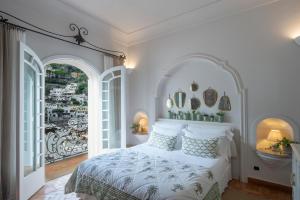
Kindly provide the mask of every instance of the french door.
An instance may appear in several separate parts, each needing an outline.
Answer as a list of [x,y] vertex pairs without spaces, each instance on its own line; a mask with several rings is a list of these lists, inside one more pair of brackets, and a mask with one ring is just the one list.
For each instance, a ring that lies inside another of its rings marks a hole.
[[100,86],[100,117],[101,121],[100,143],[100,149],[109,149],[126,148],[126,112],[125,108],[126,102],[125,94],[126,86],[125,88],[126,78],[126,70],[124,66],[119,66],[117,67],[113,67],[105,71],[101,74],[100,81],[101,85]]
[[27,46],[23,43],[20,43],[20,107],[19,111],[20,116],[19,133],[19,179],[20,199],[23,200],[29,199],[37,190],[43,186],[45,182],[44,173],[44,95],[44,87],[43,64],[35,53]]

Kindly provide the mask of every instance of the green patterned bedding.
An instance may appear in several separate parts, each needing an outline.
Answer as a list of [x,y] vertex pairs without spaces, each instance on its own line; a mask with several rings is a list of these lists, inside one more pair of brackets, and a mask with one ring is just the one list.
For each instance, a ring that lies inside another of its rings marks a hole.
[[176,200],[220,200],[220,195],[218,185],[212,172],[207,168],[197,165],[186,164],[179,161],[165,159],[159,156],[150,156],[144,153],[128,149],[124,149],[114,153],[99,156],[86,161],[79,165],[70,178],[65,187],[65,193],[72,193],[70,192],[82,193],[94,196],[99,200],[157,200],[161,199]]

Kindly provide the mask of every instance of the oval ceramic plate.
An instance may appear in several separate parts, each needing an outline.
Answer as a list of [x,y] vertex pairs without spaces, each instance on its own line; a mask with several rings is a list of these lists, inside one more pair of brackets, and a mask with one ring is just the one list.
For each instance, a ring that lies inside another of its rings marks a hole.
[[171,109],[173,106],[174,105],[173,100],[170,96],[170,94],[166,102],[166,105],[168,109]]
[[179,91],[177,92],[175,92],[174,97],[175,104],[177,107],[178,108],[183,108],[185,104],[186,97],[186,93]]
[[214,106],[217,100],[218,96],[217,91],[211,88],[209,88],[203,92],[203,96],[205,104],[209,107],[210,107]]
[[194,92],[197,91],[199,87],[197,83],[195,81],[191,84],[190,89],[193,93]]
[[190,106],[191,110],[195,111],[200,107],[201,103],[199,99],[195,97],[194,97],[190,99]]

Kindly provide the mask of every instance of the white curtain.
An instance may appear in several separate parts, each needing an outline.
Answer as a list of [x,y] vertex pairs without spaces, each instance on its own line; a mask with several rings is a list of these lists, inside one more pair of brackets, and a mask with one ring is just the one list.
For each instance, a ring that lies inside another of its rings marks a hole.
[[123,65],[122,60],[121,61],[120,57],[111,55],[104,55],[103,61],[104,63],[104,71],[108,69],[116,66],[120,66]]
[[17,171],[19,170],[17,167],[17,151],[18,115],[19,81],[19,41],[24,41],[25,35],[23,31],[4,24],[0,24],[0,169],[1,173],[0,180],[0,199],[11,200],[17,199],[17,187],[18,183],[17,178]]
[[112,56],[110,56],[104,55],[104,60],[103,58],[104,64],[104,71],[110,68],[114,67],[114,60]]

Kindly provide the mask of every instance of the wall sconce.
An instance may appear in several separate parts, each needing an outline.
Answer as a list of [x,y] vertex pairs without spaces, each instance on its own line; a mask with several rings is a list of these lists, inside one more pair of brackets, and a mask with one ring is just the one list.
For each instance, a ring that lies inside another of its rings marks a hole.
[[299,45],[300,45],[300,35],[298,36],[293,40]]
[[127,59],[125,63],[124,64],[124,65],[126,68],[127,73],[130,74],[132,73],[135,68],[135,64],[132,62],[128,62],[128,60]]

